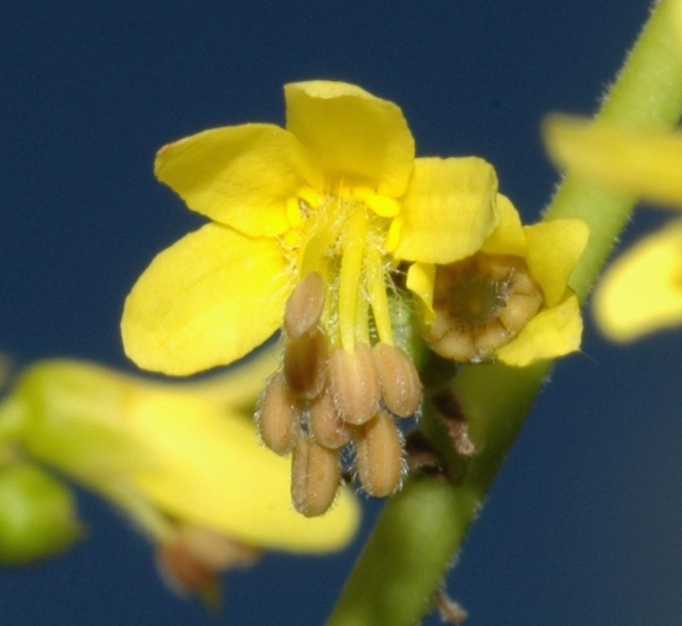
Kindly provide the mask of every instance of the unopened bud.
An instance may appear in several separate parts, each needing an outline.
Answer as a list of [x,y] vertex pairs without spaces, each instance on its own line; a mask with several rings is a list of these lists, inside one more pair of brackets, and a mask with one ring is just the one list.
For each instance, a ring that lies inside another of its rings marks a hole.
[[296,440],[299,411],[298,407],[288,388],[285,378],[282,373],[277,373],[269,382],[263,395],[257,414],[257,422],[262,439],[266,446],[278,454],[283,455],[291,452]]
[[466,362],[475,358],[476,354],[476,349],[473,336],[469,330],[463,327],[459,327],[453,326],[439,338],[431,340],[431,347],[436,353],[442,356],[453,360]]
[[339,417],[335,406],[329,391],[325,390],[312,404],[310,408],[310,428],[315,440],[324,447],[332,449],[337,449],[343,446],[349,442],[351,437],[350,429],[343,420]]
[[342,419],[351,424],[358,425],[365,423],[375,415],[379,408],[381,393],[379,382],[370,350],[365,344],[358,344],[353,354],[339,347],[332,355],[329,362],[330,383],[333,400]]
[[307,517],[317,516],[326,512],[333,502],[340,483],[340,456],[338,450],[331,450],[320,445],[302,433],[299,438],[293,454],[291,488],[293,504],[297,511]]
[[383,400],[389,411],[400,417],[408,417],[414,414],[421,404],[422,394],[422,386],[416,369],[413,362],[400,348],[383,343],[379,343],[373,347],[374,363],[381,387]]
[[320,274],[314,272],[307,275],[305,279],[298,284],[287,301],[284,322],[287,335],[293,339],[298,338],[315,328],[319,321],[323,311],[325,302],[325,293],[326,285]]
[[403,465],[403,454],[402,439],[393,419],[388,414],[381,412],[375,418],[365,425],[356,443],[356,460],[358,473],[363,487],[368,494],[377,497],[384,497],[395,493],[399,488],[401,484]]
[[307,399],[311,399],[315,397],[321,392],[325,382],[328,351],[326,336],[318,329],[316,329],[295,339],[289,339],[286,345],[284,361],[284,373],[290,389],[296,394]]
[[0,564],[25,564],[35,560],[52,556],[66,550],[81,536],[82,528],[76,517],[74,500],[68,489],[58,481],[42,470],[29,464],[21,463],[0,468]]
[[477,354],[480,359],[486,358],[492,354],[494,350],[508,342],[509,334],[502,324],[498,320],[494,320],[477,329],[475,340]]

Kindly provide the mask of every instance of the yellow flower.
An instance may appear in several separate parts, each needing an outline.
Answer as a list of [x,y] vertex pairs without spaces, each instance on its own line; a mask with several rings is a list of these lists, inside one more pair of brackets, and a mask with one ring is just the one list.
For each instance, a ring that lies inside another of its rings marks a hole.
[[31,458],[55,468],[121,506],[147,535],[160,545],[172,544],[187,528],[225,538],[238,546],[306,553],[330,552],[345,547],[358,527],[359,507],[352,493],[343,489],[328,516],[311,520],[297,515],[287,498],[288,462],[266,451],[257,441],[249,413],[241,406],[254,399],[254,390],[273,369],[275,359],[268,354],[238,368],[233,379],[223,374],[219,380],[181,385],[141,380],[85,361],[57,360],[38,362],[24,373],[8,400],[14,419],[22,419],[21,444]]
[[268,124],[246,124],[207,130],[163,147],[157,155],[154,173],[184,199],[189,208],[214,220],[159,254],[140,278],[127,299],[121,323],[126,354],[141,367],[174,375],[188,374],[233,361],[252,350],[282,325],[285,303],[299,281],[315,271],[326,280],[328,300],[322,322],[331,340],[352,351],[356,341],[367,339],[366,305],[369,300],[381,341],[393,342],[385,292],[397,260],[449,263],[474,253],[497,223],[494,204],[497,181],[493,167],[480,158],[414,158],[414,141],[399,107],[356,86],[340,82],[310,81],[285,86],[287,129]]
[[292,453],[292,494],[295,507],[307,517],[322,514],[330,506],[341,475],[341,447],[355,441],[357,472],[367,493],[385,496],[399,488],[403,474],[402,439],[392,417],[411,417],[421,405],[421,385],[413,362],[397,344],[391,302],[401,297],[393,279],[401,262],[451,263],[475,253],[497,224],[496,198],[497,180],[493,167],[480,158],[415,158],[414,141],[399,107],[352,84],[315,80],[285,86],[287,129],[267,124],[247,124],[208,130],[161,148],[154,165],[157,177],[177,192],[190,208],[214,220],[155,257],[126,300],[121,329],[126,353],[141,367],[176,375],[187,374],[232,361],[244,355],[284,325],[286,341],[283,371],[269,382],[258,415],[262,440],[278,454]]
[[[628,130],[564,116],[553,116],[545,123],[545,137],[550,154],[558,164],[576,174],[618,191],[675,208],[682,208],[682,134],[678,132],[660,132]],[[611,338],[618,341],[628,341],[658,329],[682,324],[682,223],[675,221],[656,233],[647,237],[627,251],[609,268],[594,295],[595,317],[602,330]]]
[[588,227],[580,220],[554,220],[523,227],[517,211],[509,199],[499,194],[497,201],[500,217],[499,225],[483,245],[479,253],[462,261],[445,266],[416,263],[409,269],[407,283],[420,297],[426,310],[424,336],[434,350],[443,356],[457,361],[476,362],[493,357],[507,365],[523,367],[537,360],[554,358],[579,350],[582,332],[582,321],[577,298],[567,285],[589,237]]

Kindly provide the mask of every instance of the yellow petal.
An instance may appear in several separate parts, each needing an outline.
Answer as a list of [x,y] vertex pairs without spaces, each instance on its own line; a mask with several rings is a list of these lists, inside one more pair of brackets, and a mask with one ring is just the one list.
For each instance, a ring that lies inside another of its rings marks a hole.
[[382,195],[399,198],[407,187],[414,157],[414,141],[400,108],[394,103],[379,98],[356,86],[341,82],[323,81],[310,81],[285,85],[285,95],[287,111],[287,128],[298,137],[327,176],[328,180],[369,186]]
[[582,220],[574,219],[556,219],[525,227],[525,232],[528,246],[527,257],[527,262],[531,275],[541,286],[545,296],[545,306],[551,307],[559,303],[563,298],[567,288],[569,280],[586,245],[589,238],[589,228]]
[[497,224],[496,200],[497,180],[494,168],[482,159],[474,157],[460,158],[416,158],[413,177],[404,200],[401,235],[395,254],[397,258],[419,261],[426,263],[447,264],[461,259],[478,251]]
[[198,401],[196,397],[181,394],[151,393],[145,391],[131,402],[130,427],[137,439],[147,442],[156,457],[164,460],[163,465],[138,472],[135,482],[145,494],[170,513],[186,521],[220,532],[253,545],[298,552],[324,552],[341,548],[351,539],[358,525],[359,507],[351,492],[344,487],[330,512],[318,518],[306,518],[295,511],[290,500],[290,460],[271,453],[259,442],[250,419],[239,415],[227,415],[217,410],[215,405]]
[[546,120],[544,128],[545,141],[551,156],[559,165],[581,176],[588,177],[614,189],[626,192],[658,203],[682,207],[682,133],[627,130],[601,124],[593,124],[586,120],[564,116],[551,116]]
[[583,326],[578,300],[575,295],[571,295],[560,304],[551,308],[543,310],[533,318],[515,339],[498,350],[496,355],[499,360],[508,365],[520,367],[524,367],[538,360],[556,358],[578,350],[580,346]]
[[429,314],[433,314],[433,296],[435,281],[435,272],[437,268],[432,264],[414,262],[410,267],[407,274],[406,287],[418,296],[426,308]]
[[608,336],[619,341],[629,341],[656,329],[682,325],[682,223],[678,222],[646,238],[625,252],[607,271],[594,296],[595,315],[597,323]]
[[207,216],[215,221],[235,228],[246,234],[254,236],[274,236],[288,229],[286,202],[303,184],[320,184],[306,159],[303,147],[292,134],[274,125],[258,124],[247,124],[207,130],[167,145],[159,150],[155,163],[155,173],[158,179],[168,185],[179,194],[191,209]]
[[485,242],[481,250],[487,254],[510,255],[525,257],[527,248],[526,241],[526,237],[518,211],[507,197],[501,194],[497,194],[497,209],[499,216],[499,223],[495,229]]
[[209,224],[183,238],[157,256],[138,280],[126,300],[121,325],[124,347],[127,355],[142,368],[174,375],[191,374],[214,366],[227,364],[243,356],[265,340],[281,325],[285,301],[290,290],[288,267],[275,239],[251,239],[228,228],[213,224]]

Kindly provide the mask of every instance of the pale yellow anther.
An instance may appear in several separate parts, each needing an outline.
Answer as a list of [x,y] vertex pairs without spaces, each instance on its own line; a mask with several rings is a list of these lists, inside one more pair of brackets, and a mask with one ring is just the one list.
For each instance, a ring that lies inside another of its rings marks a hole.
[[364,426],[356,441],[356,461],[358,474],[364,489],[369,495],[377,497],[385,497],[394,493],[400,488],[403,468],[403,450],[402,439],[392,417],[382,412]]
[[325,391],[311,404],[309,420],[310,428],[314,438],[319,444],[327,448],[333,449],[337,449],[342,447],[350,441],[351,435],[350,429],[343,420],[339,417],[331,395],[329,391]]
[[347,422],[354,425],[363,424],[374,416],[378,410],[381,394],[380,386],[370,349],[366,344],[358,344],[354,353],[350,353],[342,348],[337,348],[332,354],[329,360],[329,375],[330,389],[337,410],[341,418]]
[[261,437],[266,446],[278,454],[282,455],[290,453],[296,440],[298,430],[299,410],[296,402],[290,392],[283,373],[278,373],[269,381],[260,403],[257,413],[257,423]]
[[323,204],[324,200],[324,196],[314,189],[310,187],[302,187],[298,192],[298,197],[304,201],[309,207],[314,208],[319,208]]
[[396,250],[400,241],[403,224],[403,218],[399,216],[392,220],[388,230],[384,244],[384,248],[386,252],[391,253]]
[[304,216],[300,208],[299,201],[297,197],[291,197],[286,202],[286,209],[287,219],[291,228],[298,228],[304,224]]
[[387,409],[395,415],[405,418],[414,414],[420,406],[422,397],[422,386],[417,371],[411,358],[399,348],[385,343],[379,343],[373,347],[373,357],[382,392],[383,401]]
[[293,393],[305,399],[315,398],[322,390],[325,384],[328,352],[328,343],[325,335],[319,329],[315,329],[295,339],[289,339],[286,345],[284,359],[284,373],[288,386]]
[[401,207],[399,202],[394,199],[387,196],[381,195],[366,187],[358,187],[353,189],[352,196],[361,201],[371,210],[380,217],[389,218],[396,217],[400,212]]
[[327,511],[333,502],[341,479],[340,456],[339,451],[325,448],[301,433],[297,442],[292,459],[292,468],[291,491],[293,504],[297,511],[307,517],[319,516]]
[[286,305],[284,323],[288,338],[298,338],[316,327],[324,310],[326,291],[326,284],[318,272],[312,272],[305,277],[296,287],[289,298]]

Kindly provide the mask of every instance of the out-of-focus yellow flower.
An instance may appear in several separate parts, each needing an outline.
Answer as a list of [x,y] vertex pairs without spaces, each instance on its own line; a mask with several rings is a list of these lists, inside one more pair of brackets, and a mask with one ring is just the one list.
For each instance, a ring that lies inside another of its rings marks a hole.
[[682,208],[682,133],[624,129],[575,117],[554,115],[547,118],[544,125],[544,135],[549,154],[559,166],[587,179],[595,181],[612,189],[658,203]]
[[330,340],[352,353],[357,342],[368,342],[367,308],[371,306],[380,341],[394,343],[386,291],[392,289],[391,274],[399,260],[450,263],[474,253],[496,225],[495,196],[498,182],[492,166],[480,158],[414,158],[414,141],[399,107],[356,86],[342,82],[312,81],[285,85],[287,129],[268,124],[245,124],[207,130],[163,147],[156,157],[155,174],[183,198],[190,208],[214,220],[158,255],[137,282],[127,299],[121,324],[126,353],[141,367],[176,375],[187,374],[234,361],[257,346],[282,325],[285,304],[297,283],[313,272],[323,277],[327,300],[320,320]]
[[565,219],[541,222],[531,226],[523,226],[517,211],[509,199],[499,194],[497,201],[500,217],[499,225],[482,246],[481,252],[466,260],[447,266],[416,263],[409,269],[407,283],[420,297],[426,310],[425,337],[436,351],[447,358],[467,362],[494,358],[508,365],[523,367],[537,360],[554,358],[579,350],[582,332],[582,321],[577,298],[567,284],[588,240],[589,230],[583,221]]
[[[552,116],[545,122],[545,137],[550,154],[558,164],[576,174],[618,191],[653,202],[682,209],[682,134],[675,132],[632,131],[564,116]],[[594,294],[595,320],[607,336],[618,341],[628,341],[658,329],[682,324],[682,223],[675,221],[658,232],[647,237],[627,251],[608,269]]]
[[[10,397],[13,413],[22,412],[21,445],[32,458],[53,467],[120,505],[150,537],[162,544],[175,540],[178,520],[183,526],[200,528],[249,547],[307,553],[327,552],[341,549],[352,537],[358,525],[359,507],[353,495],[343,488],[328,516],[311,520],[297,515],[287,498],[288,462],[271,454],[258,442],[249,415],[225,403],[245,399],[243,386],[232,389],[230,379],[223,377],[222,382],[175,385],[140,380],[84,361],[54,360],[37,363],[24,373]],[[257,360],[237,374],[237,382],[263,383],[262,373],[273,367],[271,358],[265,365]]]
[[664,328],[682,326],[682,222],[676,221],[659,231],[643,239],[622,254],[612,265],[606,273],[594,296],[595,318],[600,327],[610,339],[624,342],[634,340],[645,334]]

